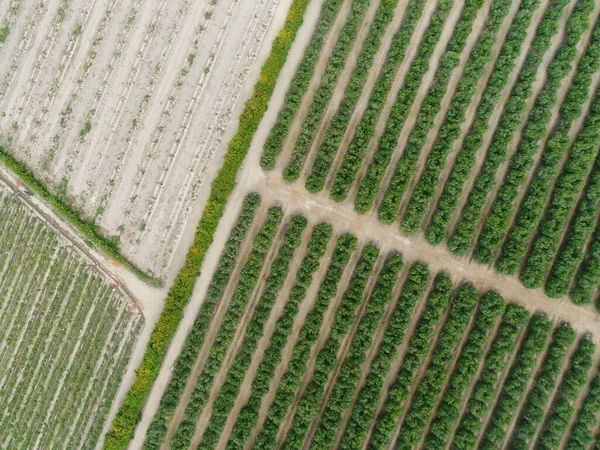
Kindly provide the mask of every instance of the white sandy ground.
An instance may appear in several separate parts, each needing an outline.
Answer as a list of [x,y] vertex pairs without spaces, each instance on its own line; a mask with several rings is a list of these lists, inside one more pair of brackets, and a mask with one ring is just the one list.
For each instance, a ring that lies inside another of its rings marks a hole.
[[237,1],[233,0],[96,0],[39,2],[35,0],[16,0],[0,11],[0,26],[9,25],[10,33],[0,49],[0,56],[5,63],[0,69],[0,143],[6,144],[16,158],[24,161],[53,191],[63,193],[83,215],[96,221],[107,236],[119,236],[122,253],[141,268],[167,280],[171,263],[197,202],[202,203],[203,187],[214,175],[212,160],[224,149],[227,126],[245,97],[247,87],[255,84],[252,69],[262,48],[269,48],[275,26],[271,24],[275,16],[283,18],[288,10],[280,0]]

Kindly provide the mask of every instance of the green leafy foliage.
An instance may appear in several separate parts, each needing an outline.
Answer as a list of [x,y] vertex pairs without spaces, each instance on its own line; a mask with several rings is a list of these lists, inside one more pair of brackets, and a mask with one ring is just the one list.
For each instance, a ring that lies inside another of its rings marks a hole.
[[[384,386],[384,381],[388,374],[396,354],[396,349],[403,341],[405,333],[416,305],[423,295],[429,280],[429,271],[423,264],[417,263],[410,269],[388,326],[384,332],[383,339],[371,366],[371,370],[353,408],[340,445],[341,449],[348,450],[360,448],[366,437]],[[400,370],[405,380],[409,385],[427,353],[434,335],[435,327],[447,306],[452,289],[452,282],[446,274],[438,274],[433,283],[433,288],[428,298],[425,310],[421,316],[409,341],[409,345]]]
[[[533,158],[538,151],[540,142],[547,136],[547,127],[552,118],[551,110],[555,107],[558,100],[558,92],[562,82],[571,71],[571,66],[577,55],[577,46],[590,23],[590,15],[594,9],[594,0],[579,0],[567,22],[566,33],[563,44],[558,50],[548,67],[545,85],[537,97],[533,108],[529,115],[528,120],[521,133],[516,152],[511,157],[508,169],[490,211],[484,221],[482,232],[478,239],[476,248],[473,256],[476,261],[483,264],[488,264],[492,262],[497,251],[501,248],[504,237],[508,231],[515,207],[514,202],[518,197],[520,187],[527,182],[529,173],[534,163]],[[555,167],[559,163],[562,155],[553,153],[542,152],[550,157]],[[552,146],[544,149],[556,150]],[[544,166],[540,165],[540,170],[544,170]],[[548,185],[548,179],[543,184]]]
[[309,151],[337,84],[339,76],[344,68],[346,60],[358,35],[359,29],[370,4],[369,0],[352,0],[350,11],[340,32],[336,43],[329,58],[324,72],[320,80],[320,86],[314,93],[307,115],[302,124],[300,134],[295,143],[289,163],[283,173],[283,178],[287,181],[293,181],[298,178],[308,152]]
[[597,428],[598,422],[597,414],[600,412],[600,374],[597,374],[592,381],[587,395],[577,415],[565,447],[568,450],[586,450],[593,441],[593,431]]
[[569,140],[568,133],[572,126],[574,120],[581,116],[583,103],[589,98],[589,90],[593,75],[600,67],[600,22],[597,22],[591,39],[577,67],[577,71],[572,83],[560,108],[560,114],[558,122],[546,143],[541,157],[541,161],[529,186],[514,220],[514,224],[502,248],[501,254],[496,264],[497,269],[502,273],[509,274],[515,274],[524,255],[533,230],[537,228],[544,208],[550,193],[551,183],[558,175],[558,170],[561,159],[569,147]]
[[[401,223],[403,231],[407,233],[416,233],[421,227],[421,222],[429,209],[429,205],[435,196],[439,182],[439,176],[446,166],[447,155],[452,151],[454,142],[458,139],[461,133],[461,125],[466,119],[465,113],[478,89],[479,80],[486,74],[486,65],[492,58],[492,49],[497,39],[498,32],[510,8],[512,2],[508,0],[496,0],[491,5],[491,12],[486,21],[483,29],[467,60],[462,77],[459,82],[434,144],[426,159],[425,168],[413,190]],[[519,6],[527,8],[529,2],[524,2]],[[442,74],[447,68],[441,67]]]
[[339,237],[324,279],[320,285],[313,309],[309,312],[299,333],[298,339],[292,351],[293,359],[288,363],[287,370],[281,378],[275,397],[268,410],[263,427],[254,444],[254,448],[261,449],[275,449],[277,444],[276,439],[279,430],[279,426],[285,418],[288,408],[292,404],[295,393],[299,386],[302,378],[306,372],[311,348],[318,338],[323,320],[323,316],[329,307],[330,300],[336,296],[339,282],[352,254],[356,250],[357,242],[356,237],[346,234]]
[[596,228],[590,244],[588,250],[586,257],[576,277],[575,284],[571,292],[571,297],[574,302],[578,304],[592,303],[594,294],[600,285],[600,223]]
[[537,72],[544,55],[550,47],[550,39],[559,31],[559,23],[568,0],[554,0],[546,10],[538,28],[517,80],[512,89],[497,127],[492,138],[492,143],[488,149],[485,161],[475,180],[475,184],[468,196],[467,202],[461,213],[461,217],[453,234],[449,241],[449,248],[455,255],[464,256],[469,250],[476,233],[477,227],[482,217],[482,210],[488,199],[488,195],[496,185],[496,174],[500,165],[507,159],[507,149],[521,121],[521,116],[527,107],[527,101],[533,93],[532,86],[537,77]]
[[529,313],[521,306],[514,304],[509,304],[506,308],[502,321],[492,343],[491,348],[485,358],[483,368],[470,396],[466,410],[461,419],[454,438],[454,445],[462,449],[475,449],[483,424],[483,419],[488,415],[491,405],[497,394],[499,376],[501,371],[505,370],[508,358],[514,351],[519,335],[529,319]]
[[177,406],[200,350],[203,346],[206,333],[210,326],[215,310],[221,299],[236,264],[237,258],[248,230],[254,218],[256,209],[261,201],[257,195],[250,195],[245,198],[244,203],[236,224],[232,229],[207,292],[205,300],[186,339],[166,390],[161,399],[159,407],[147,432],[143,450],[155,450],[160,448],[167,431],[167,425]]
[[504,299],[496,292],[490,291],[482,296],[473,327],[470,331],[465,344],[462,349],[439,406],[431,422],[431,426],[425,440],[425,447],[434,450],[442,450],[446,448],[446,444],[452,433],[454,426],[459,420],[459,409],[464,393],[468,388],[477,373],[480,362],[484,355],[484,347],[490,338],[490,333],[494,326],[496,319],[504,313],[505,307]]

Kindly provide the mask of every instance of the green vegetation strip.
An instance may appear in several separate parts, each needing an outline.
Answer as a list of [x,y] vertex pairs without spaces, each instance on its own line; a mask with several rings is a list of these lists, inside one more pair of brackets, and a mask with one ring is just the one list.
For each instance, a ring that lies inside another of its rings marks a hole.
[[[416,122],[410,133],[407,143],[397,164],[378,211],[379,217],[384,223],[391,223],[396,220],[401,201],[412,177],[417,170],[419,156],[426,142],[428,133],[434,127],[434,119],[441,109],[443,99],[447,92],[449,82],[453,71],[460,63],[460,55],[464,51],[467,39],[473,30],[473,23],[479,11],[483,6],[484,0],[467,0],[461,11],[461,16],[454,29],[452,37],[448,43],[428,92],[422,103]],[[500,26],[504,17],[508,12],[510,5],[505,3],[501,0],[496,0],[489,23]],[[503,2],[500,8],[498,2]]]
[[[501,247],[505,236],[508,231],[515,208],[514,203],[519,194],[520,187],[528,181],[529,172],[534,164],[534,158],[540,147],[540,142],[544,142],[548,132],[547,127],[552,118],[551,112],[558,101],[558,92],[562,83],[572,69],[572,63],[576,58],[578,51],[577,47],[590,24],[590,15],[594,9],[594,0],[578,0],[573,13],[569,18],[566,27],[566,34],[563,44],[558,50],[547,70],[547,76],[545,84],[535,101],[534,106],[529,115],[528,120],[521,133],[517,148],[510,160],[506,174],[490,210],[484,221],[482,232],[478,240],[474,255],[476,261],[483,264],[489,264],[493,261],[495,254]],[[560,161],[560,157],[553,155],[553,161]],[[546,180],[545,185],[550,184]]]
[[536,170],[535,174],[514,220],[514,224],[502,248],[501,254],[496,264],[496,268],[502,273],[509,274],[515,274],[524,255],[532,233],[538,226],[551,189],[551,183],[559,175],[559,165],[563,155],[567,152],[570,145],[568,134],[572,127],[573,123],[582,113],[582,107],[584,103],[590,96],[590,88],[592,81],[592,77],[600,67],[600,21],[597,21],[592,37],[578,65],[577,72],[560,108],[560,115],[554,130],[545,145],[540,164]]
[[320,284],[314,307],[307,315],[296,342],[292,351],[293,359],[288,363],[287,370],[280,380],[274,399],[268,409],[266,418],[261,431],[257,437],[253,448],[260,449],[275,449],[277,445],[276,438],[279,431],[279,427],[286,417],[287,411],[294,399],[295,393],[300,386],[302,378],[306,372],[312,346],[318,339],[324,315],[328,309],[331,300],[336,297],[339,283],[353,253],[357,246],[357,240],[353,235],[345,234],[339,237],[324,279]]
[[571,359],[569,368],[564,375],[561,384],[558,388],[557,396],[554,400],[549,416],[539,437],[535,447],[544,450],[555,449],[559,448],[563,438],[569,427],[570,421],[575,412],[574,406],[580,394],[581,389],[584,387],[588,380],[588,374],[589,370],[592,366],[593,355],[596,348],[595,344],[590,340],[589,336],[584,336],[580,341],[579,346]]
[[159,450],[166,435],[168,423],[175,411],[199,353],[205,341],[205,337],[211,323],[213,316],[233,273],[242,244],[253,221],[260,199],[257,195],[249,195],[244,200],[243,205],[236,224],[232,229],[207,292],[205,300],[196,318],[175,366],[166,391],[162,397],[154,418],[146,434],[146,441],[143,446],[144,450]]
[[375,56],[381,45],[384,32],[394,17],[394,11],[399,0],[381,0],[369,33],[363,44],[361,52],[357,59],[357,63],[350,76],[350,80],[345,90],[343,99],[325,131],[321,144],[317,150],[310,174],[307,179],[306,187],[309,192],[317,192],[322,190],[328,174],[353,112],[364,88],[369,72],[373,65]]
[[508,147],[515,133],[521,122],[521,116],[526,109],[528,100],[533,95],[533,84],[537,77],[537,72],[545,54],[550,48],[551,38],[558,33],[560,20],[569,1],[565,0],[552,0],[537,28],[536,33],[517,80],[512,89],[497,127],[494,132],[483,166],[477,176],[473,187],[468,196],[467,203],[461,212],[461,216],[457,226],[449,242],[449,248],[455,255],[462,256],[466,255],[476,234],[478,225],[482,217],[482,210],[487,202],[489,193],[496,187],[496,175],[500,166],[507,158]]
[[517,13],[512,22],[493,70],[488,80],[480,102],[477,108],[474,119],[459,151],[435,208],[434,213],[426,231],[426,238],[430,244],[437,245],[446,239],[446,231],[457,208],[463,192],[463,186],[470,176],[476,162],[476,155],[483,145],[483,135],[489,127],[489,121],[501,98],[502,91],[505,87],[518,57],[523,50],[523,44],[527,36],[527,30],[531,23],[534,12],[540,4],[540,0],[522,0]]
[[341,74],[345,66],[345,62],[358,36],[358,32],[371,3],[370,0],[352,0],[351,8],[346,21],[339,34],[338,39],[329,58],[324,72],[320,80],[321,84],[315,92],[307,114],[302,124],[300,134],[296,140],[289,164],[283,172],[283,178],[287,181],[295,181],[299,176],[301,170],[332,96]]
[[571,297],[574,302],[578,304],[592,303],[594,295],[600,285],[600,222],[597,226],[589,246],[586,257],[576,277],[574,285],[571,292]]
[[353,398],[355,385],[359,382],[362,373],[361,368],[366,361],[366,357],[380,323],[384,317],[386,310],[386,305],[391,302],[393,291],[397,281],[399,272],[403,266],[402,259],[398,254],[389,256],[373,290],[365,311],[354,335],[347,355],[341,367],[335,384],[322,414],[311,445],[311,449],[329,449],[334,443],[337,430],[342,421],[342,414],[349,406]]
[[346,150],[342,163],[335,174],[331,194],[332,198],[338,201],[345,199],[348,190],[354,181],[357,173],[368,150],[370,140],[374,136],[376,126],[400,65],[406,59],[406,51],[414,32],[417,23],[424,11],[425,2],[418,0],[411,0],[406,7],[400,28],[392,37],[391,45],[370,96],[367,107],[355,129],[352,139]]
[[481,448],[499,448],[507,440],[506,429],[512,424],[521,399],[526,395],[529,381],[533,375],[539,355],[545,350],[552,327],[550,320],[544,316],[536,315],[532,320],[521,346],[516,356],[516,360],[511,368],[505,381],[497,403],[488,420],[488,424],[480,444]]
[[586,450],[594,440],[593,431],[598,427],[598,420],[597,415],[600,411],[600,375],[596,374],[590,385],[589,391],[578,413],[565,447],[568,450]]
[[[346,450],[359,449],[366,438],[384,387],[385,380],[396,357],[398,347],[402,344],[406,330],[411,322],[411,317],[417,303],[423,296],[429,281],[430,273],[426,266],[417,262],[409,271],[408,276],[389,322],[365,383],[352,410],[347,427],[343,435],[340,448]],[[423,362],[429,350],[429,346],[434,336],[435,328],[447,306],[452,289],[452,282],[446,274],[438,274],[434,281],[432,291],[428,297],[427,304],[408,343],[408,347],[399,371],[398,380],[402,379],[408,389],[417,371]]]
[[558,377],[562,369],[563,364],[567,357],[568,349],[574,342],[577,336],[576,332],[567,325],[559,325],[554,332],[552,342],[545,357],[544,361],[520,413],[520,417],[517,421],[513,436],[512,446],[516,448],[529,448],[530,440],[534,438],[543,421],[546,407],[558,383]]
[[484,355],[484,347],[490,338],[490,333],[494,327],[495,320],[504,313],[506,306],[503,298],[495,292],[491,291],[482,296],[479,306],[474,325],[469,334],[458,359],[441,402],[432,420],[430,429],[425,441],[425,448],[435,450],[442,450],[446,448],[446,444],[452,433],[453,429],[459,418],[459,408],[464,394],[476,376],[480,361]]
[[321,223],[314,228],[307,248],[307,252],[296,274],[296,284],[290,292],[282,314],[275,324],[275,328],[251,386],[251,394],[248,400],[241,410],[234,425],[226,449],[231,450],[242,450],[258,420],[258,416],[262,399],[269,390],[269,386],[275,374],[275,370],[282,358],[282,352],[293,329],[294,319],[297,315],[299,310],[299,304],[306,298],[306,289],[310,286],[313,276],[319,269],[320,263],[332,234],[332,228],[329,224]]
[[[429,69],[429,61],[439,40],[453,4],[451,0],[438,0],[437,7],[430,19],[429,24],[420,41],[417,54],[411,63],[410,68],[404,79],[403,85],[397,95],[385,125],[385,130],[379,141],[371,162],[368,167],[365,178],[360,182],[354,205],[357,212],[364,213],[371,209],[374,201],[379,192],[380,183],[390,162],[392,154],[397,146],[399,136],[411,109],[424,76]],[[344,200],[354,179],[344,175],[345,171],[349,169],[349,174],[357,172],[367,151],[368,139],[362,151],[355,153],[361,156],[359,161],[353,162],[350,156],[354,154],[353,148],[349,146],[349,152],[335,178],[331,191],[331,197],[338,202]],[[373,135],[376,124],[373,123]]]
[[147,273],[137,267],[120,253],[118,242],[116,239],[104,236],[94,222],[82,219],[80,213],[74,209],[65,202],[57,195],[50,193],[42,183],[36,179],[34,175],[28,169],[25,164],[14,159],[4,147],[0,146],[0,161],[17,175],[23,182],[26,185],[47,202],[83,234],[89,240],[112,258],[125,266],[141,279],[156,287],[162,286],[162,280],[154,278]]
[[317,416],[329,377],[338,364],[336,356],[343,340],[350,336],[352,326],[363,302],[370,302],[368,283],[369,279],[373,274],[374,267],[380,251],[372,245],[367,245],[363,250],[361,260],[355,268],[354,275],[342,297],[341,302],[335,313],[334,320],[331,326],[328,337],[323,346],[315,357],[316,363],[315,369],[305,390],[298,402],[294,417],[290,418],[292,425],[286,436],[281,448],[286,450],[302,448],[306,433],[312,421]]
[[431,414],[441,394],[443,386],[450,374],[449,367],[453,360],[457,349],[462,339],[475,309],[478,297],[477,289],[470,285],[464,285],[459,288],[456,297],[452,300],[448,317],[438,338],[428,366],[412,397],[408,411],[401,426],[396,448],[401,449],[413,448],[421,441]]
[[515,351],[515,347],[522,328],[526,325],[530,314],[521,306],[514,304],[509,304],[506,308],[502,321],[492,343],[491,348],[486,356],[482,370],[469,398],[466,411],[461,418],[458,428],[454,437],[454,445],[458,448],[465,449],[474,449],[477,445],[478,436],[483,426],[483,420],[489,413],[492,403],[496,397],[500,373],[507,367],[507,358]]
[[123,401],[112,424],[111,431],[105,436],[104,450],[124,450],[133,436],[134,430],[141,417],[141,412],[151,388],[157,376],[168,347],[174,335],[185,308],[192,294],[195,281],[200,271],[206,252],[213,241],[214,235],[230,195],[234,188],[237,174],[248,151],[255,132],[266,111],[279,74],[287,58],[288,53],[302,23],[309,0],[293,0],[284,25],[273,42],[270,54],[261,69],[260,77],[254,88],[252,96],[246,103],[240,116],[238,130],[228,146],[223,165],[212,183],[209,197],[194,236],[194,243],[187,252],[185,262],[168,293],[163,311],[153,330],[147,349],[132,386]]
[[479,87],[479,82],[486,72],[486,66],[492,59],[492,50],[497,40],[499,31],[510,9],[512,2],[508,0],[494,0],[490,6],[491,10],[483,29],[471,51],[465,65],[463,74],[458,83],[449,108],[444,117],[444,121],[437,134],[436,140],[426,160],[425,168],[412,193],[402,220],[402,229],[407,233],[414,233],[420,230],[422,221],[429,209],[429,203],[434,199],[439,182],[439,176],[445,168],[448,154],[452,151],[454,142],[461,134],[461,125],[466,119],[465,113]]
[[282,245],[279,249],[277,258],[272,262],[261,297],[251,314],[251,318],[244,332],[244,340],[230,367],[227,371],[226,380],[212,406],[212,413],[198,448],[203,450],[214,449],[218,443],[228,417],[235,403],[253,356],[257,349],[258,343],[262,337],[265,326],[286,279],[296,250],[302,242],[302,234],[307,225],[307,219],[300,215],[291,218],[291,225],[284,235]]
[[269,267],[265,265],[270,247],[278,231],[283,212],[280,207],[270,207],[267,217],[258,234],[252,240],[252,250],[240,273],[239,278],[221,321],[212,346],[204,363],[184,412],[183,417],[172,437],[170,448],[180,450],[187,449],[194,435],[196,423],[209,398],[210,389],[221,368],[224,359],[229,350],[249,301],[255,294],[262,273]]

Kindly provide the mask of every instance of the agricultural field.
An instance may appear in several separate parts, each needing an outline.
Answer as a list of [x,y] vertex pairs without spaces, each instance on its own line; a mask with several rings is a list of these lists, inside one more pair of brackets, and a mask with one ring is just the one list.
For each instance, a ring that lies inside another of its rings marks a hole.
[[131,298],[84,253],[10,188],[3,184],[0,193],[0,446],[7,449],[90,449],[100,439],[102,428],[144,322],[143,317]]
[[[229,151],[237,152],[249,132],[253,136],[236,179],[220,189],[231,193],[224,209],[222,190],[217,190],[212,208],[223,215],[217,227],[203,217],[189,259],[204,246],[205,225],[215,236],[192,295],[179,294],[186,266],[166,301],[190,300],[171,346],[160,355],[165,360],[157,374],[134,432],[124,439],[135,449],[443,449],[500,448],[589,449],[600,437],[600,316],[596,313],[599,294],[600,168],[600,3],[590,0],[447,0],[410,1],[322,0],[318,16],[308,14],[278,78],[260,125],[244,114]],[[123,448],[121,419],[113,427],[106,449]]]
[[23,162],[50,191],[99,227],[103,234],[117,243],[122,254],[143,270],[159,278],[166,276],[190,215],[204,185],[225,130],[279,4],[279,0],[236,1],[146,0],[93,0],[71,1],[8,0],[0,2],[0,59],[4,62],[0,70],[0,141],[14,158]]

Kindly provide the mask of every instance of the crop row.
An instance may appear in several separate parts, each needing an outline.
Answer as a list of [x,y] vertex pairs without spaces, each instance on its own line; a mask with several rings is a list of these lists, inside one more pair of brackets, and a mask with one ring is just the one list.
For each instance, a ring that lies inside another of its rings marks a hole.
[[338,201],[346,197],[348,190],[354,181],[361,164],[368,151],[369,144],[375,133],[375,129],[382,110],[385,104],[400,65],[406,59],[406,51],[414,32],[417,23],[423,13],[425,2],[418,0],[411,0],[406,7],[399,30],[392,37],[390,48],[370,96],[367,107],[354,131],[352,139],[347,148],[340,166],[334,175],[331,196]]
[[[391,369],[391,364],[396,358],[397,349],[402,343],[413,312],[417,303],[423,296],[429,281],[430,274],[426,266],[417,262],[410,269],[400,295],[372,364],[364,385],[351,412],[346,429],[339,448],[346,450],[360,448],[362,443],[366,438],[384,387],[385,380]],[[426,306],[409,341],[398,375],[398,380],[404,380],[407,387],[411,385],[414,375],[427,355],[438,322],[447,306],[452,289],[451,279],[446,274],[438,274],[434,280],[432,290],[428,297]]]
[[203,450],[212,449],[216,447],[228,416],[232,409],[239,393],[246,373],[252,361],[252,356],[256,352],[259,340],[262,338],[266,323],[277,300],[280,292],[288,275],[291,263],[294,258],[296,250],[302,242],[302,234],[308,223],[304,216],[299,215],[291,218],[291,223],[283,237],[283,242],[278,251],[278,255],[269,268],[269,274],[264,283],[263,291],[252,313],[244,333],[244,339],[227,372],[226,380],[212,406],[212,413],[198,448]]
[[[367,170],[365,177],[360,183],[354,205],[357,212],[364,213],[370,209],[379,191],[379,186],[398,142],[398,138],[408,116],[413,103],[424,76],[429,69],[429,60],[433,53],[449,14],[453,3],[447,0],[438,0],[436,10],[431,17],[428,26],[419,42],[418,53],[411,63],[385,125],[385,129],[378,143]],[[359,156],[366,153],[368,144],[364,143],[362,150],[356,152],[357,156],[356,160],[350,159],[354,152],[349,153],[341,168],[337,173],[331,191],[331,198],[337,201],[345,200],[348,191],[355,179],[343,175],[347,173],[357,172],[364,158]]]
[[319,287],[314,306],[306,317],[292,351],[293,358],[288,364],[287,369],[280,381],[273,400],[268,409],[264,424],[254,444],[254,448],[261,449],[275,449],[277,444],[276,440],[280,424],[284,421],[288,409],[293,401],[296,390],[300,387],[301,380],[306,372],[312,346],[318,339],[324,315],[328,309],[331,300],[337,296],[338,284],[351,257],[357,246],[357,240],[353,235],[345,234],[339,237],[324,279]]
[[[124,450],[133,436],[135,428],[141,418],[141,413],[153,384],[156,379],[170,343],[182,318],[184,309],[192,295],[193,289],[207,251],[212,242],[229,197],[235,186],[238,172],[249,149],[255,133],[266,111],[278,77],[286,61],[290,49],[298,31],[303,22],[309,0],[293,0],[290,6],[283,25],[272,43],[270,54],[262,66],[251,96],[245,103],[239,119],[237,131],[227,146],[227,150],[223,158],[223,164],[212,183],[209,195],[200,220],[195,231],[193,244],[186,253],[184,265],[175,277],[173,284],[166,296],[162,312],[152,331],[150,339],[132,385],[127,392],[105,437],[103,446],[103,450]],[[5,154],[0,148],[0,159],[6,160]],[[15,161],[9,158],[8,162],[14,165]]]
[[442,330],[438,338],[428,366],[411,400],[411,404],[401,426],[396,448],[403,449],[411,449],[421,441],[431,415],[442,392],[445,383],[450,374],[450,365],[453,360],[464,334],[468,333],[470,320],[475,310],[478,297],[478,291],[471,285],[464,285],[459,288],[455,298],[451,301],[449,314]]
[[206,300],[203,304],[186,339],[184,346],[175,365],[171,378],[150,426],[146,434],[146,440],[144,444],[144,450],[159,450],[166,434],[168,424],[178,404],[199,352],[203,345],[215,311],[236,265],[236,260],[260,202],[260,198],[256,195],[250,195],[245,198],[236,224],[232,229],[227,242],[221,255],[217,269],[214,274],[206,295]]
[[298,402],[295,414],[290,418],[291,427],[284,439],[282,449],[298,449],[302,447],[306,433],[312,421],[316,416],[325,393],[325,388],[329,377],[338,363],[336,356],[341,346],[343,340],[351,336],[351,328],[363,302],[368,302],[368,280],[372,273],[380,251],[375,246],[367,245],[363,250],[361,259],[355,269],[354,277],[342,297],[340,305],[337,309],[326,341],[315,357],[316,365],[310,380]]
[[[417,170],[419,157],[426,143],[428,132],[433,128],[435,116],[442,110],[442,101],[447,93],[449,83],[452,72],[460,63],[460,57],[466,46],[467,39],[473,31],[473,23],[484,2],[480,0],[471,0],[465,2],[460,19],[441,59],[433,81],[422,104],[415,124],[409,135],[408,141],[399,160],[383,198],[383,201],[378,211],[379,217],[384,223],[391,223],[396,220],[402,199],[412,177]],[[500,8],[497,2],[503,2],[503,0],[496,0],[492,6],[489,22],[494,27],[499,28],[509,9],[509,5],[503,3]],[[477,53],[470,54],[479,58],[480,47]],[[487,42],[482,45],[487,48]],[[485,60],[490,57],[483,56]]]
[[446,166],[447,155],[452,151],[454,142],[461,136],[461,124],[466,120],[465,113],[479,87],[479,82],[486,72],[486,64],[492,60],[492,50],[499,37],[498,33],[512,3],[508,0],[495,0],[490,7],[490,12],[483,29],[467,60],[462,77],[458,83],[449,108],[437,135],[436,141],[427,157],[423,172],[413,190],[401,223],[403,231],[407,233],[416,233],[421,227],[421,223],[429,208],[430,202],[434,199],[439,181],[439,177]]
[[575,284],[571,292],[571,297],[575,303],[581,304],[592,303],[593,297],[600,284],[600,224],[597,226],[589,246],[587,254],[576,277]]
[[368,34],[364,42],[355,67],[352,71],[349,82],[345,89],[344,96],[335,114],[328,125],[321,142],[316,152],[316,156],[312,166],[311,172],[306,181],[306,187],[309,192],[317,192],[323,189],[326,178],[341,142],[348,124],[366,83],[370,68],[373,64],[375,56],[381,45],[384,33],[394,16],[394,10],[399,0],[381,0]]
[[574,405],[578,398],[581,388],[587,383],[589,370],[592,365],[592,360],[596,345],[585,335],[580,341],[577,349],[571,359],[569,368],[564,375],[544,428],[540,434],[537,445],[543,449],[555,449],[559,448],[563,437],[569,428],[570,420],[575,411]]
[[386,312],[386,305],[392,301],[392,294],[398,278],[398,274],[403,266],[402,258],[395,253],[388,257],[375,285],[351,342],[350,347],[338,374],[337,379],[322,414],[311,445],[315,449],[329,449],[334,443],[337,431],[342,421],[342,414],[349,406],[354,395],[354,388],[361,378],[361,368],[364,363],[376,332]]
[[[528,174],[534,163],[534,157],[538,151],[540,141],[543,142],[547,134],[547,127],[552,118],[551,112],[558,101],[558,92],[562,82],[570,72],[578,51],[577,46],[590,23],[590,15],[594,8],[594,0],[578,0],[573,13],[568,19],[566,27],[566,34],[562,45],[557,51],[547,70],[547,77],[543,88],[537,97],[526,124],[523,129],[515,152],[510,159],[507,171],[490,211],[483,222],[482,232],[478,240],[473,256],[476,261],[483,264],[489,264],[493,261],[495,253],[501,248],[504,237],[508,231],[514,211],[514,203],[518,196],[520,186],[527,182]],[[560,156],[553,155],[553,161],[560,161]]]
[[562,369],[563,364],[567,357],[568,349],[575,342],[576,334],[573,329],[568,326],[560,325],[555,329],[551,343],[542,365],[520,413],[514,433],[513,444],[516,448],[528,448],[529,441],[534,438],[544,418],[544,411],[558,383],[557,379]]
[[499,387],[498,385],[500,372],[504,371],[507,365],[507,358],[513,353],[522,328],[526,325],[530,314],[521,306],[514,304],[509,304],[506,308],[502,321],[492,343],[491,348],[485,358],[483,367],[471,393],[466,409],[460,420],[458,428],[454,437],[454,445],[462,449],[474,449],[477,445],[478,438],[483,426],[483,419],[487,416],[496,397],[496,391]]
[[597,22],[591,39],[577,67],[577,72],[562,104],[556,126],[545,145],[540,164],[522,201],[518,212],[514,220],[514,224],[502,248],[501,254],[496,264],[497,269],[502,273],[513,274],[517,272],[519,264],[526,250],[526,244],[530,240],[532,231],[536,229],[538,225],[551,188],[551,183],[559,174],[559,163],[568,149],[570,143],[568,134],[574,122],[582,113],[582,106],[589,97],[589,90],[593,75],[600,67],[600,22]]
[[477,373],[480,361],[484,355],[484,347],[490,339],[490,334],[498,317],[503,314],[506,307],[503,298],[495,292],[491,291],[482,296],[473,326],[468,335],[467,340],[461,352],[435,415],[431,422],[431,426],[425,440],[425,447],[429,449],[438,450],[446,449],[446,445],[452,434],[453,429],[460,416],[459,408],[465,392],[471,384]]
[[312,102],[309,107],[307,115],[302,124],[300,133],[295,143],[288,165],[283,172],[283,178],[287,181],[293,181],[298,178],[306,157],[309,151],[337,84],[339,76],[345,67],[345,62],[357,38],[359,30],[370,4],[368,0],[352,0],[349,14],[339,34],[338,39],[329,58],[324,72],[321,77],[319,88],[314,92]]
[[587,395],[580,409],[577,414],[577,417],[573,425],[565,447],[568,450],[585,450],[594,441],[593,432],[597,427],[598,423],[597,415],[600,411],[600,375],[596,374],[592,381]]
[[535,288],[542,286],[560,245],[560,238],[577,197],[586,184],[588,174],[594,165],[594,161],[597,155],[597,147],[600,140],[600,97],[594,103],[584,126],[571,147],[569,155],[562,172],[558,179],[542,221],[537,229],[538,233],[533,241],[532,246],[520,275],[520,279],[526,287]]
[[521,116],[526,109],[528,100],[533,94],[533,84],[537,77],[537,72],[545,53],[549,50],[552,37],[558,33],[560,20],[568,0],[554,0],[546,10],[543,18],[538,27],[530,48],[517,80],[510,93],[498,125],[493,135],[491,144],[487,151],[486,159],[480,172],[476,177],[474,186],[469,195],[457,226],[449,242],[449,249],[456,255],[463,256],[468,252],[477,230],[477,226],[482,217],[482,209],[487,202],[489,193],[496,187],[496,174],[500,166],[507,158],[507,149],[521,121]]
[[317,24],[302,60],[292,80],[284,99],[284,104],[277,117],[277,121],[273,126],[265,142],[263,149],[263,154],[260,160],[261,167],[265,170],[272,170],[275,166],[276,158],[282,151],[284,142],[288,135],[290,127],[300,106],[303,97],[308,88],[311,79],[314,73],[314,69],[325,40],[326,35],[334,22],[343,0],[326,0],[323,4]]
[[546,293],[554,299],[568,294],[570,283],[575,273],[585,256],[583,249],[595,227],[598,210],[598,203],[600,199],[600,159],[597,159],[582,196],[573,216],[564,242],[554,261],[546,283]]
[[240,272],[239,278],[220,324],[214,340],[200,374],[197,379],[184,413],[183,418],[172,438],[170,449],[187,449],[194,434],[196,422],[208,400],[210,389],[231,344],[249,300],[253,295],[266,259],[267,253],[274,237],[278,230],[283,213],[280,207],[271,207],[268,211],[267,217],[257,235],[252,240],[252,250]]
[[508,31],[506,38],[487,83],[473,121],[457,155],[426,231],[426,238],[430,244],[436,245],[442,242],[446,237],[447,229],[462,197],[464,184],[470,176],[476,162],[476,155],[483,145],[483,136],[489,127],[489,121],[502,96],[502,91],[505,87],[518,57],[523,50],[523,44],[527,36],[527,30],[531,23],[534,12],[540,4],[540,0],[523,0],[519,6],[519,10],[515,16]]
[[294,319],[298,313],[300,304],[306,296],[306,290],[312,281],[312,277],[318,270],[320,266],[320,259],[324,256],[327,244],[331,238],[332,230],[330,225],[321,222],[313,229],[310,240],[307,246],[307,251],[296,274],[296,285],[291,289],[282,313],[276,323],[275,328],[251,386],[251,395],[241,410],[231,432],[231,436],[227,444],[227,450],[241,450],[250,437],[252,430],[257,423],[261,400],[269,390],[269,385],[275,374],[275,370],[282,358],[282,352],[293,329]]
[[489,418],[488,424],[482,438],[481,444],[483,448],[496,448],[507,440],[507,428],[513,423],[520,401],[526,394],[529,381],[533,375],[539,355],[545,350],[552,327],[551,321],[547,317],[540,315],[535,315],[532,319],[524,339],[516,355],[515,361],[509,371],[496,404]]

